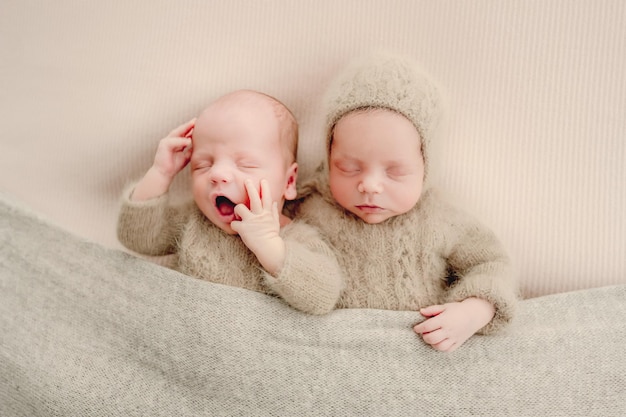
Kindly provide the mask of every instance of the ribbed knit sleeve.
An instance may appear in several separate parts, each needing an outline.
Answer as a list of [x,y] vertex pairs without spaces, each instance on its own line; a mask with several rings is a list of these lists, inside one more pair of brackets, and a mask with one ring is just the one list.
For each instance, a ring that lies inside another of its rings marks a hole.
[[277,278],[265,272],[265,280],[267,285],[284,300],[293,307],[304,312],[315,314],[325,314],[332,310],[336,305],[344,285],[344,279],[334,253],[314,228],[301,222],[295,221],[284,228],[283,235],[286,246],[286,257],[284,265]]
[[497,332],[506,326],[514,316],[518,298],[516,273],[506,252],[494,233],[469,216],[462,216],[457,213],[451,216],[450,230],[448,236],[457,237],[452,243],[448,257],[449,264],[456,276],[456,280],[452,284],[445,295],[446,302],[461,301],[470,297],[476,297],[489,301],[495,308],[495,315],[491,322],[478,332],[482,334],[489,334]]
[[129,249],[142,254],[156,256],[171,254],[176,251],[176,243],[179,238],[185,220],[190,210],[185,207],[170,207],[168,194],[146,201],[131,201],[130,197],[134,189],[134,185],[127,187],[122,195],[121,206],[117,226],[117,235],[120,242]]

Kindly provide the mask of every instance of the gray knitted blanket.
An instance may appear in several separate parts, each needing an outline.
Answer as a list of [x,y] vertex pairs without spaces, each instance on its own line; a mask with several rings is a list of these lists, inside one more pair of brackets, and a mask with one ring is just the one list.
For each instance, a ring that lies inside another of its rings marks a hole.
[[418,313],[371,310],[339,310],[323,317],[305,315],[266,295],[197,280],[130,255],[84,241],[23,210],[4,196],[0,201],[0,416],[455,416],[626,416],[626,285],[578,291],[522,301],[517,321],[506,335],[474,337],[455,353],[443,354],[425,346],[410,328],[421,319]]

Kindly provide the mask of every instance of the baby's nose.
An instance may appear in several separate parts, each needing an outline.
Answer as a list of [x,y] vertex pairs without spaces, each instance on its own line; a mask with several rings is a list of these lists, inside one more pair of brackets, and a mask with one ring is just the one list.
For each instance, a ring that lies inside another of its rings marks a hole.
[[375,175],[370,175],[363,178],[363,180],[359,183],[358,187],[358,191],[362,193],[381,193],[383,188],[382,185],[382,181]]
[[210,174],[210,178],[211,182],[216,183],[224,183],[231,182],[233,178],[233,174],[232,170],[225,164],[215,164],[211,167]]

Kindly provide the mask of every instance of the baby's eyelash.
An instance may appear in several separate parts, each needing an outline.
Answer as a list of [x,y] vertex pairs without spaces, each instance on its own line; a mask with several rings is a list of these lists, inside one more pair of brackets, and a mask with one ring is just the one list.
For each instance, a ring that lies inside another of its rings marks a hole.
[[360,171],[360,167],[356,164],[350,163],[343,163],[339,162],[334,164],[336,168],[343,172],[348,173],[355,173]]
[[254,163],[246,162],[245,162],[237,164],[242,168],[249,169],[254,169],[259,168],[259,165]]
[[410,171],[407,167],[399,166],[392,166],[386,169],[386,171],[388,175],[393,176],[402,176],[406,175],[410,173]]

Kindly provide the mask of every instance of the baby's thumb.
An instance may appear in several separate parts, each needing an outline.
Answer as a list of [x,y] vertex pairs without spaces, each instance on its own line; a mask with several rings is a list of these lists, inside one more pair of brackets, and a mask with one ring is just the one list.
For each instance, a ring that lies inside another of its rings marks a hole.
[[443,305],[433,305],[431,306],[426,307],[420,309],[420,314],[426,317],[430,317],[438,315],[443,312],[445,308],[444,307]]

